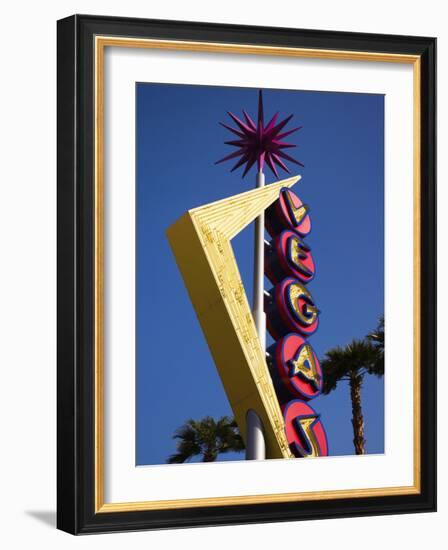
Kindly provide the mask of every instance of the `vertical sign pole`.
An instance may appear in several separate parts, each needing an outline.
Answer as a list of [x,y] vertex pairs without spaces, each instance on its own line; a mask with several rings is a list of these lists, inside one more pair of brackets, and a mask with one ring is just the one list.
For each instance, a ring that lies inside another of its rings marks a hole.
[[[255,230],[254,239],[255,243],[254,252],[254,270],[253,293],[253,315],[257,331],[263,351],[266,349],[266,315],[264,311],[264,237],[265,217],[264,212],[255,220]],[[256,412],[251,409],[247,413],[246,460],[261,460],[265,459],[265,444],[262,423]],[[264,187],[265,183],[264,173],[260,170],[257,174],[257,188]]]

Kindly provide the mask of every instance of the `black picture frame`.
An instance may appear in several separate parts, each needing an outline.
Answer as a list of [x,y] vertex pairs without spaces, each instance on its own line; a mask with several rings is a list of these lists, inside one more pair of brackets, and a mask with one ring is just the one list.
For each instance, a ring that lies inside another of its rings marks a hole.
[[[72,534],[151,529],[347,517],[435,511],[436,507],[436,127],[436,38],[261,27],[78,15],[57,21],[58,73],[57,81],[58,103],[57,111],[58,245],[58,338],[57,409],[58,423],[57,490],[58,494],[57,527]],[[270,46],[417,55],[421,62],[421,203],[421,260],[420,325],[422,366],[420,383],[421,391],[421,464],[420,493],[404,495],[186,508],[95,513],[95,463],[94,318],[94,271],[95,263],[94,230],[95,217],[94,196],[95,131],[94,126],[94,39],[96,35],[195,41],[234,44],[239,43]]]

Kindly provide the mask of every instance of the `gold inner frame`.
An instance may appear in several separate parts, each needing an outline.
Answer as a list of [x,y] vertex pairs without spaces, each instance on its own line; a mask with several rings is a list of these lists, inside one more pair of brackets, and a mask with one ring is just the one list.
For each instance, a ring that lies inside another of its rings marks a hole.
[[[420,380],[421,362],[420,339],[420,287],[421,257],[420,232],[421,218],[420,214],[421,182],[420,170],[421,160],[421,100],[420,96],[421,74],[421,56],[382,53],[266,46],[187,41],[126,38],[107,36],[96,36],[94,44],[95,66],[95,254],[94,264],[95,268],[94,287],[95,299],[94,323],[95,331],[94,347],[95,421],[94,429],[95,439],[95,513],[172,509],[213,506],[323,500],[415,494],[420,494],[421,469],[420,412]],[[244,54],[339,60],[400,63],[413,64],[413,146],[414,254],[413,276],[414,314],[413,409],[414,439],[414,480],[411,486],[322,491],[170,500],[115,503],[104,503],[104,53],[106,47],[115,47]]]

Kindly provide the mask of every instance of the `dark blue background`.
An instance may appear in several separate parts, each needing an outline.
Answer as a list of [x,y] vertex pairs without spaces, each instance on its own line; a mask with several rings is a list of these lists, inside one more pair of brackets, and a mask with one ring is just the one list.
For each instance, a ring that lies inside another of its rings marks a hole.
[[[136,464],[161,464],[175,451],[174,431],[188,419],[232,414],[230,407],[165,235],[165,230],[187,210],[253,188],[255,179],[254,168],[242,181],[241,170],[230,174],[228,164],[215,166],[214,162],[232,150],[224,141],[232,138],[228,131],[218,125],[218,121],[230,122],[225,111],[229,110],[240,116],[242,107],[256,117],[258,90],[253,89],[155,84],[137,84],[137,219],[136,236],[137,258],[137,411]],[[384,308],[384,181],[384,100],[383,95],[264,90],[265,120],[277,110],[284,116],[295,113],[288,128],[302,124],[304,129],[287,139],[300,146],[290,151],[306,165],[304,169],[290,164],[292,173],[301,173],[303,178],[293,189],[311,208],[313,229],[306,241],[312,248],[317,270],[309,288],[321,312],[319,331],[309,339],[320,359],[328,348],[365,336],[375,325]],[[347,383],[343,381],[331,395],[316,398],[310,404],[320,413],[327,432],[331,455],[353,454],[351,408]],[[367,453],[384,452],[384,379],[366,377],[363,392],[363,403],[366,427]],[[251,303],[253,238],[250,226],[234,239],[233,245],[248,296]],[[242,459],[243,455],[228,454],[219,459]],[[275,181],[268,170],[266,183]]]

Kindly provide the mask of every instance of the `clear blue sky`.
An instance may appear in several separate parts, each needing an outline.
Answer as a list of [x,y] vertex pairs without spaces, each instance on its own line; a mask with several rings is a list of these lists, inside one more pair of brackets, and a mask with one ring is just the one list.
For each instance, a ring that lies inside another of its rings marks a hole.
[[[141,83],[137,85],[137,164],[136,223],[137,409],[136,464],[162,464],[175,449],[174,431],[188,419],[232,414],[230,407],[165,235],[166,229],[188,209],[250,189],[254,186],[254,168],[243,181],[240,170],[230,174],[228,163],[215,166],[214,162],[232,150],[224,141],[230,139],[229,132],[217,124],[221,121],[228,122],[227,109],[240,116],[243,107],[252,115],[256,115],[258,90],[254,89]],[[308,286],[321,310],[319,330],[309,339],[320,359],[327,349],[364,336],[375,326],[384,309],[384,150],[384,99],[383,95],[273,90],[264,90],[265,119],[279,110],[281,115],[295,114],[289,126],[304,125],[304,129],[287,139],[299,146],[291,151],[306,167],[291,166],[292,173],[300,173],[303,178],[293,189],[311,208],[313,228],[306,242],[312,247],[317,276]],[[330,455],[353,454],[351,408],[347,383],[342,381],[331,395],[315,398],[310,403],[320,414],[327,433]],[[384,453],[384,380],[367,376],[363,390],[363,403],[368,453]],[[234,249],[250,302],[252,291],[252,226],[233,239]],[[242,455],[223,455],[221,459],[242,459]],[[266,182],[274,181],[268,172]]]

